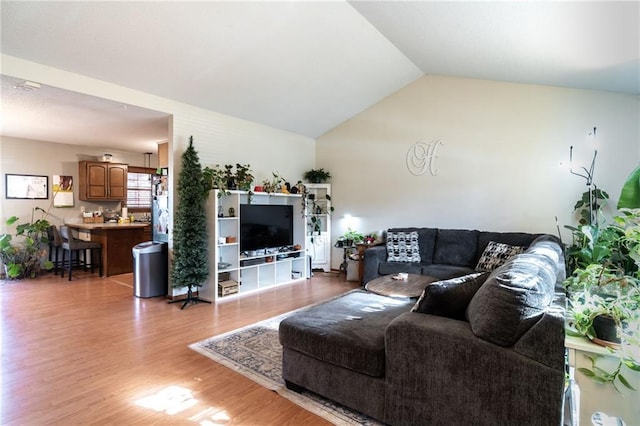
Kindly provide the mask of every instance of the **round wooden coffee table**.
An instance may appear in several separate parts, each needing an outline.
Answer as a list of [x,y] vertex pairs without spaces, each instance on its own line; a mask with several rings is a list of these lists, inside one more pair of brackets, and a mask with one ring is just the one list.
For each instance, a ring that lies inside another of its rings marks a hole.
[[365,285],[365,289],[373,293],[386,296],[407,297],[419,297],[427,285],[438,280],[436,278],[428,275],[408,274],[407,280],[398,280],[391,278],[395,275],[388,275],[382,276],[371,281]]

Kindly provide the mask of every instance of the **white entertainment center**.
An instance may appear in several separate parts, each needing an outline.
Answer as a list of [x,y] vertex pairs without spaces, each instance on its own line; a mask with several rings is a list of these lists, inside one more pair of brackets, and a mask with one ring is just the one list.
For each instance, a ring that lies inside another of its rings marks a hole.
[[[209,276],[207,284],[198,289],[200,296],[213,302],[290,283],[307,278],[306,233],[306,223],[302,203],[302,197],[298,194],[291,194],[238,191],[229,191],[221,195],[219,190],[214,190],[209,195],[207,204],[209,233]],[[242,233],[240,223],[241,205],[292,205],[293,244],[289,246],[269,247],[260,250],[242,251],[241,246]]]

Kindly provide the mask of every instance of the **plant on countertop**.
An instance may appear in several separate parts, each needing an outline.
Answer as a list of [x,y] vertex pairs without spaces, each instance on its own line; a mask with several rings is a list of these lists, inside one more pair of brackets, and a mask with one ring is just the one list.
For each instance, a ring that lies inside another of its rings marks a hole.
[[318,169],[312,169],[304,173],[304,178],[311,183],[321,183],[326,181],[330,179],[331,177],[330,173],[322,168]]
[[[34,221],[32,216],[32,222],[17,224],[15,234],[4,233],[0,235],[0,259],[5,267],[5,272],[8,279],[34,278],[43,270],[49,270],[53,268],[53,262],[44,259],[47,252],[44,247],[49,241],[47,234],[47,228],[51,225],[46,219],[38,219]],[[13,226],[20,218],[13,216],[6,221],[7,226]]]
[[211,302],[193,296],[193,288],[202,286],[209,274],[208,261],[208,243],[206,199],[211,188],[210,181],[205,181],[205,174],[201,168],[198,155],[193,146],[193,137],[189,137],[189,144],[182,157],[182,165],[177,184],[177,204],[173,234],[173,260],[171,274],[171,280],[174,288],[188,287],[187,297],[184,301],[182,309],[190,303],[205,302]]

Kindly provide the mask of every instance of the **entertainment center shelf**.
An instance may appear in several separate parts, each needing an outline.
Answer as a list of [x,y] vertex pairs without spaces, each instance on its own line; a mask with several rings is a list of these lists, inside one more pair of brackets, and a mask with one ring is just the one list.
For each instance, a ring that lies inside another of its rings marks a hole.
[[[214,301],[225,300],[246,294],[305,279],[307,275],[307,268],[305,242],[306,229],[305,218],[302,212],[302,200],[300,194],[260,193],[251,193],[244,191],[228,191],[223,195],[217,190],[213,190],[209,196],[207,205],[209,228],[209,278],[207,284],[200,288],[199,296]],[[274,233],[268,234],[267,229]]]

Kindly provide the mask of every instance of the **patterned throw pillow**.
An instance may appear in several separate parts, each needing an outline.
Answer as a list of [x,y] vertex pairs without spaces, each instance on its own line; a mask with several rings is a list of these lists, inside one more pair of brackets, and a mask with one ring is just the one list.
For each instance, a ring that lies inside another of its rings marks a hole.
[[386,244],[387,248],[387,261],[392,262],[412,262],[419,263],[421,260],[418,239],[418,231],[413,231],[411,232],[387,232],[387,240]]
[[496,241],[490,241],[484,250],[476,266],[475,270],[479,272],[492,271],[505,263],[510,258],[518,254],[523,253],[526,247],[518,246],[513,246],[508,244],[495,242]]

